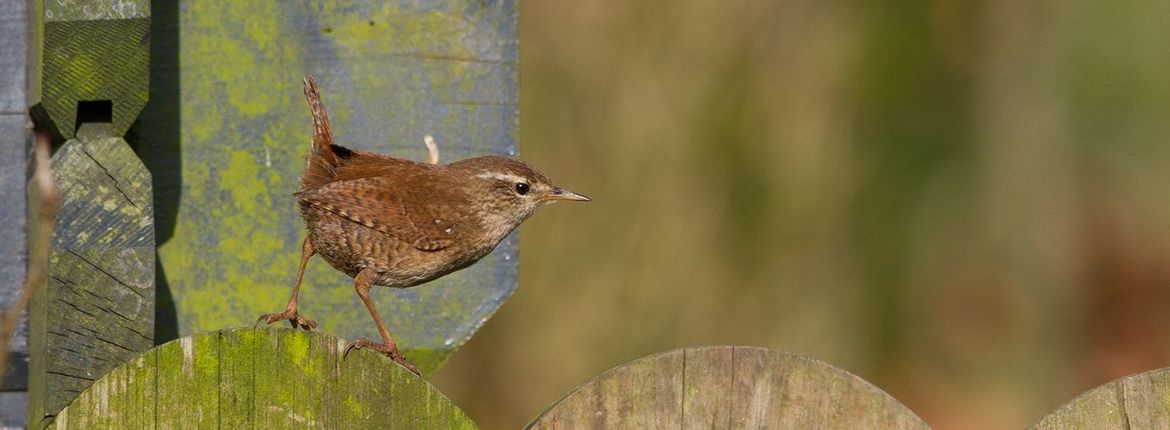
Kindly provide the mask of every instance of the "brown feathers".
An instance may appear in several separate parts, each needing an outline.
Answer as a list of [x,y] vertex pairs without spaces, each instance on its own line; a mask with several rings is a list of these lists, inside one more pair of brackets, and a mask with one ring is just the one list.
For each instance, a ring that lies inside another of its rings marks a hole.
[[352,276],[366,269],[374,270],[374,284],[406,288],[465,267],[487,254],[539,207],[554,200],[580,200],[584,197],[553,186],[546,176],[520,160],[494,155],[472,158],[445,165],[432,164],[350,149],[334,144],[326,110],[314,78],[306,75],[304,93],[312,111],[314,129],[311,148],[301,182],[301,191],[296,194],[314,251],[336,268]]
[[297,198],[304,204],[315,206],[408,243],[423,251],[437,251],[451,245],[457,236],[453,218],[464,218],[463,214],[443,204],[437,204],[407,207],[407,202],[448,194],[438,190],[410,189],[410,187],[394,186],[392,177],[377,176],[350,180],[332,182],[316,188],[297,193]]

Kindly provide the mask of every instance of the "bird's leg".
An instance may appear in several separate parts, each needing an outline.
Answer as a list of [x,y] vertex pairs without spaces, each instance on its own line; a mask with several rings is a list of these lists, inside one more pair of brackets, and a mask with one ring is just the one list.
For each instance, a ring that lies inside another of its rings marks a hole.
[[285,311],[281,313],[264,314],[260,316],[256,323],[257,326],[263,320],[267,325],[277,321],[285,320],[289,321],[293,328],[302,328],[306,330],[311,330],[317,327],[317,322],[304,318],[298,314],[297,310],[299,291],[303,278],[304,273],[308,260],[314,253],[312,243],[307,236],[303,242],[301,260],[292,294]]
[[347,355],[353,349],[368,348],[385,353],[393,360],[417,375],[422,376],[418,368],[406,361],[405,357],[401,354],[382,321],[378,312],[369,296],[375,272],[367,268],[359,272],[355,278],[355,290],[370,313],[378,329],[383,341],[382,343],[377,343],[365,338],[359,338],[347,343],[343,357]]
[[424,143],[428,150],[428,164],[439,164],[439,150],[436,143],[431,135],[424,135]]

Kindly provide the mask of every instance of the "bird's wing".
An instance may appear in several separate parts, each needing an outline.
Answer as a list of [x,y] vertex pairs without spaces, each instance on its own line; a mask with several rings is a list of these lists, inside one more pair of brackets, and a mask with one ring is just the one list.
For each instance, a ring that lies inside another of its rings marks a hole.
[[[316,188],[296,193],[297,198],[302,202],[328,211],[349,220],[412,244],[415,248],[425,251],[436,251],[444,249],[453,244],[458,236],[452,219],[445,218],[442,214],[450,212],[435,204],[415,204],[407,206],[404,202],[431,202],[448,201],[442,196],[427,195],[421,190],[412,190],[394,186],[388,177],[368,177],[359,179],[328,183]],[[429,193],[437,192],[428,186]]]

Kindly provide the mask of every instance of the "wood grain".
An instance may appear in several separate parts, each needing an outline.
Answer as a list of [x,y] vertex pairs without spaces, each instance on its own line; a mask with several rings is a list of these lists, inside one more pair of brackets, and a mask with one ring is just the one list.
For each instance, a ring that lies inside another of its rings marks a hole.
[[[26,194],[26,179],[30,149],[26,70],[28,58],[28,10],[26,1],[2,1],[0,5],[0,48],[0,220],[5,220],[0,225],[0,286],[0,309],[8,309],[15,305],[25,279],[27,234],[25,230]],[[0,371],[6,373],[0,390],[0,426],[23,426],[26,410],[13,407],[27,402],[22,397],[27,386],[27,321],[22,317],[21,325],[17,328],[9,348],[8,368]]]
[[41,39],[32,47],[38,52],[41,63],[34,76],[36,89],[32,102],[39,103],[59,136],[68,139],[76,135],[79,102],[105,100],[112,102],[112,126],[114,135],[123,136],[136,119],[148,100],[150,39],[150,2],[146,0],[98,0],[85,2],[50,0],[45,2],[42,15],[38,21]]
[[528,429],[786,429],[791,428],[844,429],[922,429],[929,428],[915,414],[880,389],[851,374],[815,360],[791,354],[752,347],[717,346],[681,349],[636,360],[608,371],[581,386],[553,405],[529,425]]
[[111,136],[111,125],[87,123],[78,131],[78,138],[66,142],[53,158],[52,170],[62,196],[49,251],[48,283],[37,290],[30,305],[29,346],[30,361],[29,392],[29,421],[33,426],[54,414],[104,373],[153,346],[155,297],[154,286],[154,229],[150,175],[123,139]]
[[1031,429],[1040,430],[1073,429],[1130,429],[1170,429],[1170,368],[1164,368],[1117,379],[1083,393],[1046,416],[1034,425]]
[[181,338],[163,345],[129,361],[96,382],[58,415],[48,428],[61,429],[117,428],[164,429],[209,428],[300,428],[475,429],[474,424],[444,396],[420,378],[376,352],[360,350],[343,359],[344,340],[327,335],[286,329],[233,329]]

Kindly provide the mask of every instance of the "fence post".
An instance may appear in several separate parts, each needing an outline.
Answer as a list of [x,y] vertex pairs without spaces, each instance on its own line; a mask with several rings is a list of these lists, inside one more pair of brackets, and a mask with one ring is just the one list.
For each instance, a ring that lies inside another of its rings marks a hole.
[[58,429],[124,428],[159,429],[206,427],[218,424],[220,428],[302,428],[475,429],[468,417],[428,383],[377,352],[360,349],[343,358],[345,341],[317,332],[271,329],[229,329],[173,340],[125,363],[99,380],[60,413],[48,428]]
[[[9,309],[16,301],[25,278],[26,256],[25,207],[25,185],[29,155],[27,70],[28,62],[28,2],[23,0],[0,1],[0,49],[0,221],[0,272],[0,309]],[[25,423],[27,399],[27,326],[23,319],[10,345],[0,345],[9,351],[8,369],[0,369],[6,375],[0,388],[0,427],[23,427]]]
[[633,429],[650,428],[709,428],[718,429],[791,428],[844,429],[861,428],[884,429],[927,429],[926,424],[911,411],[883,391],[854,375],[810,358],[753,347],[717,346],[682,349],[654,355],[631,362],[605,372],[579,387],[545,411],[529,425],[529,429],[593,428]]
[[[148,96],[149,0],[75,2],[46,0],[37,17],[37,38],[30,44],[34,50],[32,80],[34,115],[40,126],[67,140],[53,156],[52,171],[63,198],[50,243],[47,282],[36,291],[29,309],[29,428],[39,428],[99,376],[153,346],[155,294],[154,289],[155,249],[152,193],[150,173],[122,137],[143,107]],[[30,201],[36,200],[35,190],[30,190]]]
[[1117,379],[1087,391],[1047,415],[1033,426],[1033,430],[1080,429],[1107,429],[1128,428],[1139,429],[1166,428],[1170,420],[1170,368],[1162,368]]

